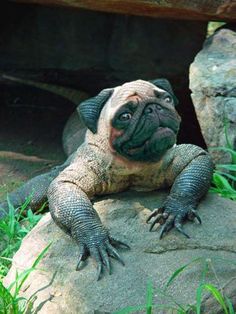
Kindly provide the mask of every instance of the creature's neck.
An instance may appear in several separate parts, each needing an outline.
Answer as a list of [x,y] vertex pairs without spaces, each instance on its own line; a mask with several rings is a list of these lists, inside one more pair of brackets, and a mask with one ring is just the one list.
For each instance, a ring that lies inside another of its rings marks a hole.
[[120,155],[111,148],[109,141],[109,134],[102,134],[98,133],[94,134],[88,130],[85,139],[85,145],[88,145],[90,149],[92,149],[98,161],[101,160],[106,163],[105,168],[109,168],[118,174],[123,175],[135,174],[141,172],[145,169],[149,167],[151,163],[147,162],[141,162],[129,160],[126,158]]

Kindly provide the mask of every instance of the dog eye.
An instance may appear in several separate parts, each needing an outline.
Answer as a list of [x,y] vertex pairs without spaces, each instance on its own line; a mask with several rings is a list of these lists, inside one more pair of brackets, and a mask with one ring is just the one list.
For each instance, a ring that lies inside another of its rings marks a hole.
[[174,101],[173,100],[170,96],[166,96],[164,99],[166,103],[170,104]]
[[131,119],[132,117],[131,113],[128,113],[126,112],[124,113],[119,116],[119,120],[122,121],[127,121]]

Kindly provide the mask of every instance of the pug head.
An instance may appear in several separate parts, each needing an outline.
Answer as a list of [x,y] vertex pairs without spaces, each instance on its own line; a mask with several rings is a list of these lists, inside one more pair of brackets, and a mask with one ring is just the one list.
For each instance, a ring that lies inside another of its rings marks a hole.
[[170,83],[165,79],[158,79],[149,82],[140,80],[127,83],[113,89],[106,89],[102,91],[96,96],[81,103],[78,108],[81,117],[88,129],[95,134],[99,131],[98,126],[100,120],[106,121],[106,129],[104,133],[104,127],[100,132],[100,136],[108,136],[109,144],[111,151],[129,160],[144,162],[158,161],[168,149],[172,147],[175,143],[181,120],[175,108],[178,101],[174,94]]

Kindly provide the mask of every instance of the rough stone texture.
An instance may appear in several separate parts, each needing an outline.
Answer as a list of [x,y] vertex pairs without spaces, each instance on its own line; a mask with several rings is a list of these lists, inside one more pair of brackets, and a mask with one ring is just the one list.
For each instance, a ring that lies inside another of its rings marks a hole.
[[[154,302],[159,304],[168,301],[161,295],[159,291],[177,268],[199,257],[211,259],[221,285],[227,282],[235,274],[236,240],[235,226],[236,222],[236,207],[234,202],[209,194],[205,200],[200,204],[199,212],[203,221],[202,225],[187,223],[184,229],[191,235],[191,239],[187,239],[175,231],[171,231],[164,239],[158,240],[158,232],[148,232],[148,226],[145,221],[150,211],[160,205],[166,194],[162,193],[139,193],[131,191],[125,193],[113,195],[94,204],[103,221],[109,228],[114,236],[130,244],[132,248],[129,252],[125,250],[120,252],[126,264],[125,268],[113,260],[113,273],[110,277],[106,272],[100,281],[96,282],[96,269],[90,258],[85,268],[78,272],[75,271],[76,261],[78,257],[77,245],[54,224],[48,213],[24,240],[21,247],[14,257],[12,267],[4,282],[6,286],[14,279],[16,268],[20,271],[31,266],[37,255],[52,240],[52,245],[39,267],[40,269],[32,273],[22,289],[22,294],[28,297],[37,291],[37,298],[34,305],[38,309],[38,313],[73,313],[82,314],[104,312],[111,313],[127,306],[145,304],[147,281],[152,280],[154,287]],[[200,281],[202,268],[197,264],[182,273],[167,291],[173,296],[176,301],[186,304],[194,301],[196,288]],[[210,270],[208,280],[217,284]],[[134,313],[145,313],[140,310]]]
[[[192,91],[192,99],[200,126],[205,140],[208,147],[226,146],[225,125],[229,123],[227,131],[230,143],[236,148],[236,60],[236,31],[224,28],[219,30],[213,35],[206,40],[202,50],[197,55],[193,63],[190,68],[190,88]],[[226,162],[230,161],[230,156],[226,154],[221,154],[215,151],[211,153],[217,162]]]
[[102,11],[144,16],[176,18],[206,20],[232,20],[236,19],[236,4],[234,0],[213,0],[215,1],[203,0],[151,0],[147,1],[143,0],[94,0],[90,1],[82,0],[39,0],[13,0],[17,2],[32,3],[47,5],[65,6],[75,8],[82,8]]

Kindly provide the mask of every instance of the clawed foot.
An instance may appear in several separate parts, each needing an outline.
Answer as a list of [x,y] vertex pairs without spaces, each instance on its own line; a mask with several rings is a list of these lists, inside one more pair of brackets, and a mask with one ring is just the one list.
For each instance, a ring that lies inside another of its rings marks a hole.
[[101,278],[104,268],[105,267],[110,275],[111,271],[110,256],[118,261],[124,266],[125,264],[124,262],[115,248],[122,248],[131,249],[127,244],[120,241],[107,234],[98,240],[94,241],[90,241],[86,243],[80,243],[79,245],[80,253],[78,263],[76,269],[79,270],[82,263],[84,261],[90,256],[94,259],[97,265],[97,281]]
[[[173,211],[165,209],[165,207],[160,207],[162,208],[155,209],[148,218],[146,222],[151,224],[150,229],[149,228],[150,232],[156,224],[158,224],[162,225],[162,227],[160,233],[160,240],[163,236],[165,232],[166,233],[172,229],[174,227],[181,233],[188,238],[190,238],[188,234],[183,230],[183,221],[186,219],[190,220],[194,220],[196,218],[201,225],[201,219],[197,213],[194,209],[183,210],[176,212],[178,211]],[[152,218],[154,218],[152,222],[151,222]]]

